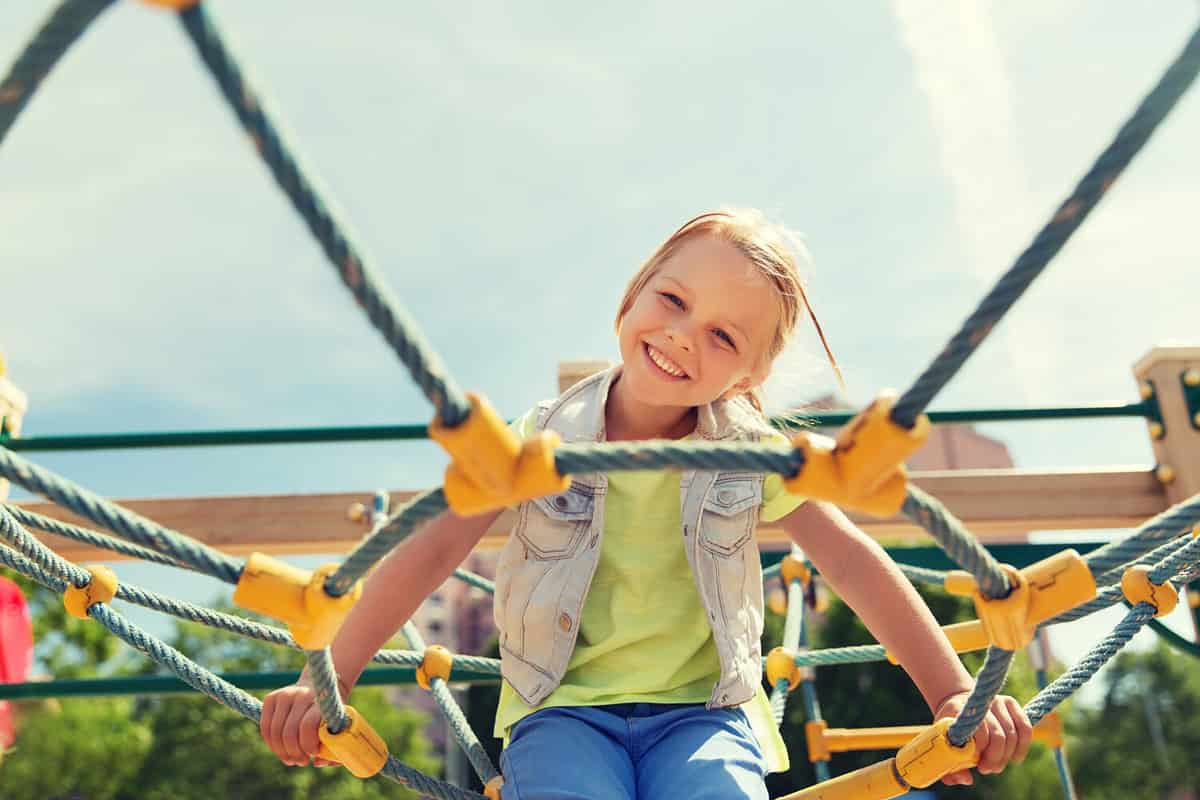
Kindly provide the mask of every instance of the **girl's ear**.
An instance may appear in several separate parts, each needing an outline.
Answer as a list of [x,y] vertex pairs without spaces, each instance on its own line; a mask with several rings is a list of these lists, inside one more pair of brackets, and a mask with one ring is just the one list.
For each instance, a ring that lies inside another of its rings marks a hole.
[[726,391],[721,399],[727,400],[739,396],[759,387],[762,383],[765,376],[760,375],[757,371],[754,373],[746,376],[739,380]]

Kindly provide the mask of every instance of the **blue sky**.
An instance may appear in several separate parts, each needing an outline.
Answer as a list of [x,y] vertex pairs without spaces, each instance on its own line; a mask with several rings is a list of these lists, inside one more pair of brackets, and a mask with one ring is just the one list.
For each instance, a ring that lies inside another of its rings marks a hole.
[[[859,406],[883,386],[906,387],[1036,231],[1181,47],[1198,19],[1192,0],[1124,7],[1071,0],[1035,4],[883,2],[816,4],[611,3],[589,9],[524,2],[421,7],[371,1],[342,6],[263,1],[208,4],[250,73],[364,251],[465,387],[485,392],[502,412],[513,416],[552,391],[559,359],[615,357],[611,318],[625,280],[659,240],[687,216],[720,204],[756,205],[803,234],[811,251],[810,294]],[[118,3],[100,19],[51,76],[0,148],[0,340],[11,377],[31,398],[25,434],[418,422],[430,417],[427,403],[346,293],[237,126],[171,16],[138,3]],[[935,404],[935,408],[1128,402],[1136,399],[1131,364],[1157,342],[1195,340],[1193,297],[1200,295],[1193,216],[1200,203],[1200,98],[1187,96],[1084,227]],[[428,444],[395,444],[44,455],[39,462],[109,496],[130,497],[413,488],[436,481],[445,459]],[[1152,462],[1143,424],[1130,421],[985,426],[1026,467],[1081,467]],[[827,392],[835,383],[807,329],[780,366],[772,398],[778,404]],[[24,0],[0,8],[0,58],[9,64],[51,4]],[[121,568],[152,589],[177,586],[152,568]],[[1099,633],[1061,637],[1065,658]],[[211,586],[181,589],[205,601]]]

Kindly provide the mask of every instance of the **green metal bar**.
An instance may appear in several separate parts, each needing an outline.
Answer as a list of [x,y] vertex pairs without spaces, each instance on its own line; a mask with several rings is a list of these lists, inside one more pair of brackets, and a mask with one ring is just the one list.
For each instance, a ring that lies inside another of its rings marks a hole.
[[[427,426],[423,424],[410,425],[190,431],[108,434],[82,434],[33,437],[12,437],[0,430],[0,444],[14,451],[74,451],[131,448],[164,448],[181,447],[412,440],[427,438]],[[1146,417],[1150,414],[1145,402],[1128,404],[1063,407],[965,410],[930,412],[929,417],[933,423],[957,423],[1122,417]],[[823,412],[800,417],[805,423],[817,426],[839,426],[850,420],[856,412]],[[775,426],[784,429],[796,426],[794,419],[781,417],[771,420]]]
[[[194,689],[174,676],[166,675],[58,680],[7,684],[0,684],[0,700],[21,700],[48,698],[100,696],[173,694],[194,693]],[[247,691],[274,689],[294,683],[300,675],[299,671],[280,671],[276,672],[241,672],[219,674],[227,681]],[[415,667],[377,667],[364,670],[356,686],[415,684]],[[499,678],[495,674],[453,667],[450,682],[499,683]]]
[[[1032,544],[1025,543],[984,545],[986,549],[1000,562],[1021,568],[1040,561],[1066,549],[1072,549],[1083,555],[1107,543],[1104,539],[1084,542]],[[958,568],[939,546],[889,546],[884,548],[893,560],[904,565],[944,571]],[[782,550],[762,551],[761,562],[764,568],[778,564],[787,553]]]

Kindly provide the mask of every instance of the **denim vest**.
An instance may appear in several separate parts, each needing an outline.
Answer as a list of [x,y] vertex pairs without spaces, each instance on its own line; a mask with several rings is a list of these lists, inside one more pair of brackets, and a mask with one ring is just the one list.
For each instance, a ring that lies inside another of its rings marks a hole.
[[[603,473],[575,474],[568,491],[522,503],[513,532],[500,554],[495,588],[494,613],[499,636],[503,677],[530,707],[539,704],[561,683],[577,637],[586,596],[598,563],[603,535],[607,476]],[[707,704],[709,708],[739,705],[753,698],[762,676],[760,641],[763,627],[762,573],[754,535],[762,499],[763,474],[750,471],[688,471],[682,473],[680,484],[682,540],[715,641],[722,674]],[[536,430],[553,430],[567,443],[604,441],[605,400],[620,366],[582,380],[556,400],[539,405]],[[697,434],[704,439],[756,441],[763,429],[737,402],[719,402],[698,408]]]

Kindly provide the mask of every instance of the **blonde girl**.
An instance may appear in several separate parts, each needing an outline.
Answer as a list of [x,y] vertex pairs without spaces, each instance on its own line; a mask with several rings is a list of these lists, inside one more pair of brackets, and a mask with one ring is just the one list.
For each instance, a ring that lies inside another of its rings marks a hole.
[[[973,684],[927,608],[884,551],[833,505],[787,494],[779,476],[743,471],[686,470],[574,475],[568,491],[522,504],[497,566],[495,609],[504,678],[494,731],[507,742],[501,760],[504,800],[583,798],[643,800],[752,798],[763,800],[773,734],[756,733],[747,711],[761,695],[762,578],[753,533],[759,520],[780,525],[912,677],[935,719],[958,713]],[[722,210],[690,219],[663,242],[630,281],[615,317],[621,363],[536,406],[512,424],[522,437],[550,429],[568,442],[679,439],[762,441],[778,436],[767,423],[757,392],[804,315],[825,341],[804,291],[787,233],[753,210]],[[461,517],[446,511],[396,548],[367,579],[363,595],[331,647],[346,695],[371,657],[468,555],[498,514]],[[297,684],[271,693],[262,706],[261,735],[286,765],[317,764],[319,709],[304,677]],[[1032,736],[1029,722],[1016,700],[996,697],[975,736],[981,773],[998,772],[1011,760],[1023,758]],[[969,770],[946,776],[946,783],[971,783]]]

